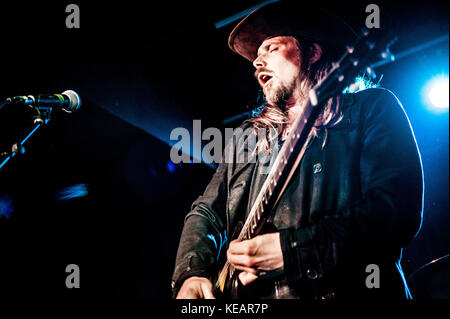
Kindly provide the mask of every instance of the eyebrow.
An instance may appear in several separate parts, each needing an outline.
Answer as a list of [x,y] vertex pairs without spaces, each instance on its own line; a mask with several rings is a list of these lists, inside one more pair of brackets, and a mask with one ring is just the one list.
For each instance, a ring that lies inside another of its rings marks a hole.
[[270,47],[270,45],[278,44],[282,44],[287,42],[280,39],[276,39],[278,40],[273,40],[273,42],[270,42],[265,44],[261,47],[260,48],[260,49],[259,48],[257,52],[258,56],[260,54],[260,50],[262,47],[265,50],[267,50],[268,47]]

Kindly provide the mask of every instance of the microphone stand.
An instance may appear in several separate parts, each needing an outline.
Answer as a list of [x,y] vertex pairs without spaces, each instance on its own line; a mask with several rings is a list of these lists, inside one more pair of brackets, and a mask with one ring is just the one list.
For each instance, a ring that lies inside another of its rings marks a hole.
[[11,99],[7,99],[7,100],[1,103],[0,106],[0,110],[7,105],[11,103]]
[[[17,155],[23,154],[25,153],[25,149],[24,145],[27,141],[38,129],[47,124],[50,120],[50,116],[52,109],[51,107],[45,107],[35,106],[34,108],[37,112],[37,116],[35,116],[32,127],[28,129],[21,139],[15,143],[11,146],[10,150],[0,153],[0,169],[2,169],[9,160],[13,158]],[[10,102],[8,101],[0,104],[0,109]]]

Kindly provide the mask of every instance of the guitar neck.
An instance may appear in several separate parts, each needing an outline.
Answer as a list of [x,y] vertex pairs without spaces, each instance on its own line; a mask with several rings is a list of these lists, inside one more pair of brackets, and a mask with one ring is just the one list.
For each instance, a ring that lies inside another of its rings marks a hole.
[[271,168],[267,177],[251,209],[240,233],[237,239],[242,240],[249,239],[257,235],[268,218],[270,218],[270,213],[278,201],[285,187],[288,180],[303,154],[312,128],[320,112],[323,108],[318,105],[314,106],[308,101],[301,114],[294,123],[291,130]]

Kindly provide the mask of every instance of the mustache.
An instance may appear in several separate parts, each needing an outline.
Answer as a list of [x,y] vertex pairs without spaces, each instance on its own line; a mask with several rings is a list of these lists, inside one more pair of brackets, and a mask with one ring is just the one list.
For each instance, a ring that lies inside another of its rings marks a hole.
[[258,77],[261,72],[265,72],[271,74],[273,74],[273,71],[264,67],[262,67],[258,69],[254,72],[254,76],[258,81]]

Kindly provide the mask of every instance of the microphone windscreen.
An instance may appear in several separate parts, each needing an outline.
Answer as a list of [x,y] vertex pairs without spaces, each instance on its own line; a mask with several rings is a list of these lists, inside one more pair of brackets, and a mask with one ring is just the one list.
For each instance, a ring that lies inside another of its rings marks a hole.
[[71,90],[67,90],[63,92],[62,95],[66,95],[69,99],[70,102],[68,106],[61,108],[65,111],[69,113],[71,113],[77,110],[78,110],[81,105],[81,100],[79,96],[75,91]]

